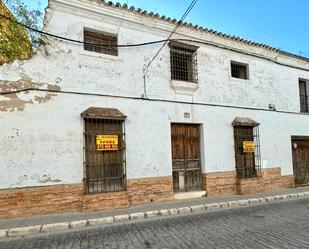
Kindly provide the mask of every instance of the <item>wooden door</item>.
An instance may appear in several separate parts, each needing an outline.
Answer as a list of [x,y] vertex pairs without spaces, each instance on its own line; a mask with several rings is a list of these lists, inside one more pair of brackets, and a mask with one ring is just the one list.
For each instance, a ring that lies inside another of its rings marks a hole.
[[309,138],[307,137],[299,137],[292,140],[293,169],[295,181],[296,186],[297,185],[305,185],[309,184]]
[[176,124],[172,124],[171,128],[172,144],[172,157],[173,179],[174,192],[181,191],[190,191],[201,190],[202,186],[202,179],[200,163],[200,132],[199,125]]

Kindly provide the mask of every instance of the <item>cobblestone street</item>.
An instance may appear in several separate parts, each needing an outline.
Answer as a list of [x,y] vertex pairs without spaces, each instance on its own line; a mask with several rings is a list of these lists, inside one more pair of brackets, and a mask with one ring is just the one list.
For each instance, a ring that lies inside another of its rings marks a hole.
[[283,201],[275,203],[270,203],[256,206],[227,209],[198,214],[193,214],[164,218],[160,218],[144,221],[130,222],[102,227],[79,230],[54,234],[46,234],[38,236],[21,239],[9,239],[0,241],[0,249],[78,249],[123,248],[130,248],[134,249],[141,248],[295,248],[299,249],[304,248],[309,248],[309,198],[304,199]]

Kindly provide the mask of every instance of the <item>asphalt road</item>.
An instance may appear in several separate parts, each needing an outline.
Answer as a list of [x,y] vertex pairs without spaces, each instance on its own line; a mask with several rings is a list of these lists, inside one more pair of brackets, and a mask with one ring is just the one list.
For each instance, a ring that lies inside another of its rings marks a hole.
[[129,222],[96,228],[91,228],[54,234],[43,234],[39,236],[23,238],[24,239],[8,239],[0,241],[0,249],[95,249],[108,248],[112,249],[121,248],[139,249],[162,248],[243,248],[294,248],[298,249],[305,248],[309,248],[309,198],[306,199],[291,200],[254,206],[244,207],[214,211],[197,214],[193,214],[135,222]]

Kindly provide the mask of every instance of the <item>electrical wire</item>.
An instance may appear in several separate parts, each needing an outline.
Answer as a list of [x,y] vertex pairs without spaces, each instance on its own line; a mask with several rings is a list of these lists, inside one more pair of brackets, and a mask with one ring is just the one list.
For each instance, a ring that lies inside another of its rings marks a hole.
[[150,66],[155,59],[159,54],[163,48],[165,46],[172,36],[177,30],[183,21],[192,9],[197,1],[198,0],[193,0],[190,5],[186,10],[184,14],[183,15],[180,20],[171,32],[162,46],[157,52],[146,66],[145,70],[145,74],[147,74],[149,66]]
[[20,93],[28,91],[35,91],[53,93],[71,94],[80,95],[96,96],[105,97],[124,99],[136,100],[140,100],[154,102],[172,103],[181,104],[195,105],[202,106],[218,107],[227,108],[243,109],[248,110],[270,111],[280,113],[290,114],[303,115],[307,115],[302,113],[297,112],[280,110],[272,110],[265,108],[254,107],[238,106],[234,105],[220,104],[201,102],[191,102],[174,100],[155,98],[146,98],[135,96],[128,96],[109,94],[105,94],[86,92],[69,91],[61,90],[57,90],[37,88],[25,88],[23,89],[19,89],[12,91],[0,92],[0,95],[7,95]]
[[41,34],[62,40],[74,43],[76,43],[84,45],[90,45],[104,47],[114,47],[125,48],[136,47],[147,46],[164,42],[172,41],[189,42],[205,45],[211,46],[235,52],[265,60],[270,61],[274,63],[279,65],[284,66],[309,72],[309,70],[299,66],[296,66],[277,61],[274,59],[270,58],[254,53],[250,52],[246,52],[242,50],[229,47],[225,45],[222,45],[218,43],[198,40],[188,39],[165,39],[147,42],[142,43],[132,44],[124,45],[126,44],[114,45],[110,45],[94,43],[89,43],[60,36],[39,30],[21,23],[6,16],[0,13],[0,18],[4,18],[8,20],[24,27],[25,28]]
[[[119,32],[121,28],[125,15],[126,11],[126,10],[124,7],[123,13],[119,27],[118,26],[117,37],[119,34]],[[126,5],[128,5],[128,1],[130,0],[127,0],[126,3]]]
[[51,37],[61,40],[79,44],[84,45],[90,45],[98,47],[111,47],[126,48],[135,47],[146,46],[161,43],[166,43],[170,41],[175,41],[188,40],[186,39],[165,39],[147,42],[142,43],[130,44],[119,44],[115,45],[109,44],[105,44],[91,43],[73,39],[53,34],[43,31],[37,29],[19,22],[15,20],[0,13],[0,18],[2,18],[6,19],[23,27],[34,32]]
[[[222,45],[216,43],[197,40],[187,39],[170,39],[172,35],[177,29],[181,22],[180,20],[177,25],[171,33],[168,39],[164,39],[160,40],[143,43],[134,44],[126,45],[111,45],[92,43],[88,43],[81,41],[63,37],[39,30],[21,23],[6,16],[0,14],[0,18],[4,18],[8,20],[24,27],[30,30],[41,34],[55,38],[66,41],[81,44],[87,44],[96,46],[109,47],[120,47],[120,48],[145,46],[164,42],[165,46],[168,41],[179,41],[196,43],[206,45],[214,46],[219,48],[228,50],[239,53],[245,54],[249,56],[253,56],[262,59],[267,60],[280,65],[302,70],[309,71],[308,69],[279,62],[271,58],[269,58],[256,54],[235,49]],[[146,99],[142,97],[125,96],[111,95],[91,93],[75,92],[71,91],[51,90],[47,89],[29,88],[24,88],[11,91],[0,92],[0,95],[6,95],[19,93],[27,91],[37,91],[58,93],[77,94],[91,95],[100,96],[130,99],[157,101],[163,102],[199,105],[213,106],[245,109],[254,110],[271,111],[265,108],[261,108],[238,106],[217,104],[198,102],[189,102],[159,99],[151,98],[153,99]],[[186,12],[184,14],[182,20],[186,17],[193,7],[195,5],[190,5]],[[282,113],[299,114],[298,112],[280,111],[276,110],[276,112]]]
[[149,62],[149,63],[144,65],[143,71],[144,89],[144,97],[147,98],[147,94],[146,77],[150,66],[162,50],[168,42],[172,36],[177,30],[187,16],[190,12],[194,6],[196,4],[197,0],[193,0],[186,10],[177,24],[169,35],[165,42],[164,43],[159,49],[153,57]]
[[136,47],[150,45],[164,42],[167,40],[165,39],[143,43],[131,44],[123,44],[111,45],[105,44],[91,43],[73,39],[60,36],[36,29],[27,25],[21,23],[6,16],[2,14],[0,14],[0,18],[2,18],[6,19],[23,27],[34,32],[36,32],[40,34],[48,36],[65,41],[85,45],[92,45],[100,47],[117,47],[121,48],[130,47]]

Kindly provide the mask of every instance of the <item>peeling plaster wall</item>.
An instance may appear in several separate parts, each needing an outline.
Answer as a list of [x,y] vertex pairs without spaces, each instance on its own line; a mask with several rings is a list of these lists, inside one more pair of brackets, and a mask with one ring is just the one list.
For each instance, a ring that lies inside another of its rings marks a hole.
[[[171,160],[170,122],[200,123],[203,127],[203,163],[202,167],[204,172],[229,171],[235,169],[233,131],[231,124],[236,116],[249,117],[261,123],[260,129],[261,153],[264,167],[281,167],[283,175],[293,174],[290,139],[292,135],[309,135],[309,115],[279,113],[265,111],[158,102],[153,102],[57,92],[64,91],[83,93],[105,94],[140,97],[143,93],[143,66],[155,53],[161,45],[156,45],[126,49],[119,49],[119,57],[111,56],[84,51],[82,46],[50,39],[48,45],[39,49],[36,56],[26,61],[18,61],[0,66],[0,91],[5,92],[31,88],[31,90],[10,94],[0,95],[0,188],[7,188],[46,185],[62,183],[81,183],[83,176],[83,121],[79,114],[91,106],[117,108],[128,116],[126,122],[127,162],[127,175],[129,179],[172,175]],[[258,58],[209,46],[201,46],[198,51],[198,88],[192,93],[180,94],[172,87],[170,79],[169,48],[165,48],[151,66],[147,79],[147,95],[151,98],[200,102],[216,104],[236,105],[259,108],[268,108],[268,104],[273,103],[279,111],[299,112],[298,78],[309,78],[309,71],[286,67]],[[91,28],[112,33],[117,33],[123,12],[100,7],[93,2],[89,11],[73,9],[54,0],[50,4],[45,17],[45,31],[74,39],[82,40],[83,27]],[[162,23],[149,18],[126,13],[118,38],[120,44],[131,44],[163,39],[168,35]],[[185,36],[176,35],[176,37],[205,39],[274,58],[278,55],[266,50],[247,46],[187,28],[179,29]],[[246,81],[230,78],[230,60],[237,61],[249,64],[250,80]],[[309,65],[292,58],[281,58],[288,63],[309,69]],[[118,13],[117,19],[109,15],[97,14],[101,10]],[[190,112],[190,118],[184,118],[184,112]],[[77,4],[89,4],[84,0]],[[76,0],[68,1],[77,5]]]

